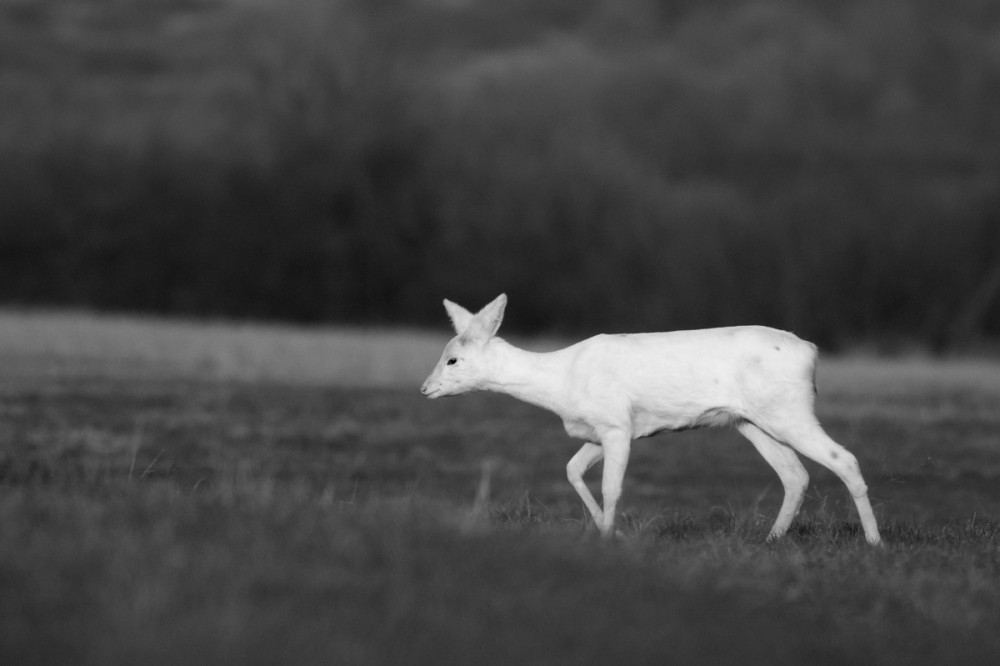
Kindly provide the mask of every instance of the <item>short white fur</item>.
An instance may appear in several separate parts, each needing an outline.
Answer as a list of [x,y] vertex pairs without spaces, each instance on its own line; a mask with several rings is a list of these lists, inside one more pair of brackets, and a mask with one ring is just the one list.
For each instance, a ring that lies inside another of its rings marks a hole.
[[[567,464],[567,476],[603,534],[611,535],[632,441],[661,431],[733,424],[776,471],[784,488],[784,499],[767,539],[777,539],[786,533],[801,505],[809,478],[797,452],[830,469],[845,483],[855,502],[867,541],[875,545],[882,541],[856,457],[825,434],[814,414],[816,347],[788,332],[760,326],[744,326],[658,333],[595,336],[558,351],[537,353],[519,349],[496,336],[508,299],[502,294],[475,314],[448,300],[443,301],[457,335],[446,345],[442,357],[420,390],[431,399],[479,390],[502,392],[560,415],[568,435],[586,442]],[[583,473],[603,458],[602,508],[583,482]]]

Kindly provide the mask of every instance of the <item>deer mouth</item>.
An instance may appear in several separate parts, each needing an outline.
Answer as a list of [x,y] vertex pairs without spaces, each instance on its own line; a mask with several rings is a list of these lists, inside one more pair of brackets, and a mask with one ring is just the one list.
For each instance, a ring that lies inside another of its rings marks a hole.
[[422,394],[426,397],[430,399],[435,399],[442,396],[442,391],[440,386],[429,386],[425,383],[420,390]]

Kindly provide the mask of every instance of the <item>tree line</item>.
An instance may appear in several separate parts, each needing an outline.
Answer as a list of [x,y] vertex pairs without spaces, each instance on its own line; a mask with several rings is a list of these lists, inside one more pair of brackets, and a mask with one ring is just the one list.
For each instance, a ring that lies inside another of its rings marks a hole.
[[[162,3],[150,14],[121,4],[90,8],[74,34],[56,29],[69,18],[8,10],[1,18],[6,115],[0,140],[0,301],[10,304],[77,306],[186,315],[351,323],[439,325],[443,296],[474,308],[504,290],[510,295],[513,330],[568,334],[762,323],[790,329],[825,345],[916,345],[941,351],[1000,337],[1000,116],[1000,15],[986,2],[890,1],[878,4],[735,0],[701,3],[610,0],[440,3],[295,0],[250,8],[216,3]],[[195,27],[185,34],[166,29],[181,14]]]

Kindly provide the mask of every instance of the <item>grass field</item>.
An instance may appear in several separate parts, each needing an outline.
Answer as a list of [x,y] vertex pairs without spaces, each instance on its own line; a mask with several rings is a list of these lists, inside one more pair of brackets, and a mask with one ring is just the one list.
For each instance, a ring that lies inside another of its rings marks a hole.
[[830,473],[808,463],[813,483],[791,534],[777,545],[763,543],[782,496],[779,481],[751,447],[730,431],[696,431],[637,442],[626,480],[622,538],[607,543],[595,537],[563,472],[575,448],[554,416],[503,397],[480,394],[447,401],[425,401],[415,388],[436,361],[442,335],[164,322],[61,313],[0,313],[0,654],[3,664],[216,663],[789,663],[992,663],[1000,657],[1000,366],[991,361],[823,359],[818,413],[831,434],[858,455],[885,538],[883,549],[865,546],[847,491]]

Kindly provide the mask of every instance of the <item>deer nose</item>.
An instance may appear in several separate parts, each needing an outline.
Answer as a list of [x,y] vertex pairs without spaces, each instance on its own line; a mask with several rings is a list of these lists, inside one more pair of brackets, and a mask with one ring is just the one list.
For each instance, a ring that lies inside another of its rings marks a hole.
[[438,390],[438,386],[436,382],[432,382],[430,379],[426,380],[420,388],[422,395],[433,398],[436,397],[436,391]]

